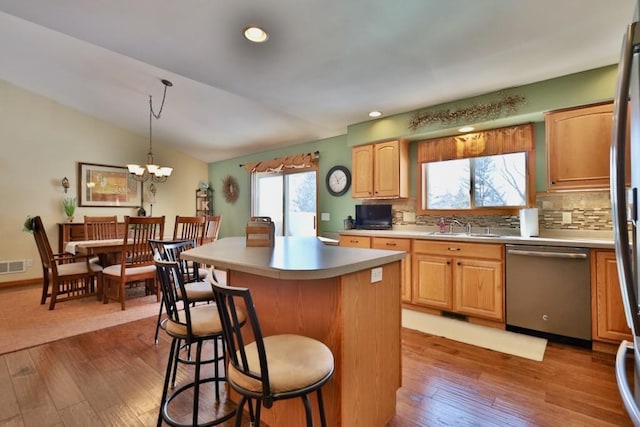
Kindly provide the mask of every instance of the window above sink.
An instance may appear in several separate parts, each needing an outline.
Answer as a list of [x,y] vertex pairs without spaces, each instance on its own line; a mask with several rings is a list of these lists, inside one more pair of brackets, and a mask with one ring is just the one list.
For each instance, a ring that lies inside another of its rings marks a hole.
[[494,207],[524,207],[526,203],[526,153],[522,152],[480,157],[425,163],[421,166],[424,179],[426,208],[454,210]]
[[535,202],[535,191],[534,164],[535,154],[532,124],[518,126],[423,141],[418,144],[418,214],[427,215],[456,214],[517,214],[518,210],[524,207],[533,206]]

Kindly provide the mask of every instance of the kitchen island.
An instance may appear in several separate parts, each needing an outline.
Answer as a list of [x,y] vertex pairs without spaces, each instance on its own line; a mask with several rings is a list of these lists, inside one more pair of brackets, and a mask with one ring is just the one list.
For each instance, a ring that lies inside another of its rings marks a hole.
[[[264,334],[296,333],[320,340],[332,350],[335,361],[334,377],[322,388],[328,426],[383,426],[395,415],[396,393],[401,384],[401,341],[400,262],[405,256],[404,252],[383,250],[351,248],[326,245],[314,237],[276,237],[274,247],[246,247],[244,237],[229,237],[182,253],[184,259],[200,262],[227,271],[228,285],[250,288]],[[271,426],[304,425],[304,409],[300,399],[276,401],[272,409],[264,409],[262,420]],[[315,425],[319,425],[315,394],[312,398]]]

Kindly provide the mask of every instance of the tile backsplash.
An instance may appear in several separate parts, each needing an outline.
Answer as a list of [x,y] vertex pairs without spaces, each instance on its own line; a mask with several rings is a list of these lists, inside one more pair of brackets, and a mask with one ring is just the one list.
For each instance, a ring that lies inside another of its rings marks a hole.
[[[536,196],[536,206],[539,210],[539,225],[541,230],[609,231],[613,229],[610,196],[609,191],[592,191],[590,192],[539,193]],[[391,201],[394,217],[394,225],[414,225],[437,226],[441,215],[416,215],[416,200],[414,198]],[[518,215],[455,215],[455,218],[464,223],[471,222],[474,227],[507,228],[519,229],[520,225]],[[447,223],[454,217],[450,215],[444,216]],[[381,201],[375,203],[389,203],[389,201]]]

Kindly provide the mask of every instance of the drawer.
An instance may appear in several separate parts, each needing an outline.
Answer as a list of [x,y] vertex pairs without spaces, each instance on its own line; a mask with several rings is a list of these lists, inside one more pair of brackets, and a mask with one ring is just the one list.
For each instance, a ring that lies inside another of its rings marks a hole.
[[414,252],[418,253],[433,254],[451,257],[470,257],[484,259],[490,259],[503,260],[503,244],[472,243],[452,241],[442,241],[414,240]]
[[371,238],[367,236],[342,235],[341,235],[339,238],[339,245],[348,247],[371,248]]
[[396,250],[401,251],[410,252],[411,248],[411,239],[386,238],[378,237],[372,237],[371,247],[375,249],[381,249]]

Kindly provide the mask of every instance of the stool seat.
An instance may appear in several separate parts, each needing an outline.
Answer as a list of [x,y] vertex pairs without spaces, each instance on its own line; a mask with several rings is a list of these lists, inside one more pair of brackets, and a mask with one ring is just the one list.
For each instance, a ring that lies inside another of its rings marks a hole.
[[[264,337],[264,342],[269,374],[270,393],[275,395],[295,391],[320,381],[332,372],[334,368],[334,359],[331,350],[321,342],[305,336],[287,334]],[[258,393],[262,393],[262,385],[261,381],[246,375],[231,364],[228,368],[228,380],[236,386]],[[249,366],[256,366],[256,374],[260,375],[259,358],[256,342],[244,346]]]

